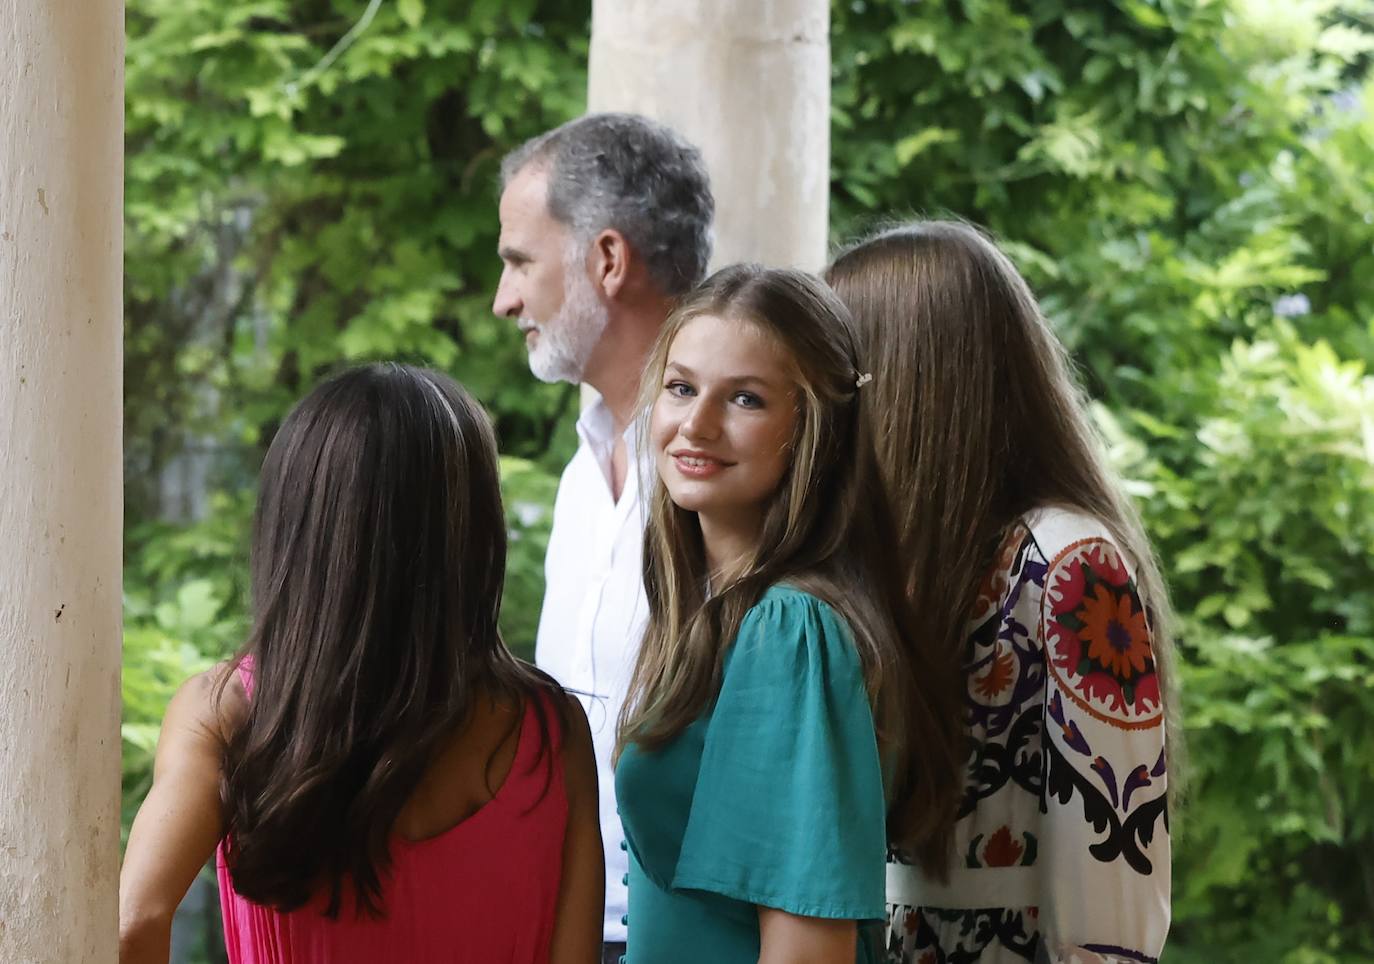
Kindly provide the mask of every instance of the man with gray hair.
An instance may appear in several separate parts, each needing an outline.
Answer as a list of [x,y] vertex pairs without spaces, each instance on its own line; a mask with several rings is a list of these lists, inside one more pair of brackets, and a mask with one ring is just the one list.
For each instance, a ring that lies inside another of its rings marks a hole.
[[603,960],[615,962],[626,946],[628,857],[615,802],[611,761],[616,724],[647,617],[641,570],[643,521],[634,420],[636,398],[646,359],[663,322],[678,298],[702,279],[709,259],[714,205],[701,153],[668,128],[635,114],[602,113],[579,118],[527,142],[503,160],[499,252],[504,267],[492,310],[516,321],[525,339],[531,370],[540,380],[586,383],[601,397],[578,418],[579,448],[565,470],[559,486],[545,568],[546,590],[536,642],[536,662],[568,689],[584,694],[597,758],[606,877]]

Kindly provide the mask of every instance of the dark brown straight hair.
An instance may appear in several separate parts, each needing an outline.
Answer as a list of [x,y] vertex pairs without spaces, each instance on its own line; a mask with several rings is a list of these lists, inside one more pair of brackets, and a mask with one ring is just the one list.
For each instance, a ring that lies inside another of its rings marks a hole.
[[[619,747],[631,742],[653,749],[672,739],[701,714],[720,689],[724,657],[746,613],[773,585],[788,583],[822,598],[847,621],[863,668],[884,760],[895,763],[888,791],[888,835],[943,867],[960,787],[958,693],[951,688],[922,686],[932,670],[918,641],[902,589],[886,503],[866,421],[860,415],[857,381],[864,371],[848,312],[823,282],[803,272],[739,264],[717,272],[690,295],[669,318],[646,367],[642,395],[645,408],[662,392],[667,360],[674,337],[695,318],[710,315],[750,327],[780,345],[793,364],[798,410],[791,461],[766,511],[754,555],[739,577],[708,594],[706,559],[698,516],[674,504],[661,480],[653,480],[644,546],[644,578],[650,617],[620,720]],[[905,742],[907,733],[934,734],[935,739]]]
[[322,891],[328,894],[327,916],[339,915],[347,888],[359,914],[382,915],[381,895],[395,820],[446,739],[468,720],[478,697],[533,701],[547,748],[549,723],[539,694],[549,694],[560,718],[565,704],[554,681],[511,656],[497,629],[506,559],[506,536],[494,435],[487,415],[465,390],[443,374],[398,364],[375,364],[346,372],[320,385],[292,410],[273,439],[263,466],[251,551],[253,626],[237,662],[251,655],[254,686],[245,721],[228,738],[224,757],[227,859],[235,890],[250,900],[289,912]]
[[[896,517],[903,586],[918,621],[918,637],[945,654],[938,685],[963,693],[966,685],[959,667],[977,594],[1009,529],[1029,511],[1046,505],[1077,509],[1101,521],[1130,560],[1150,624],[1168,730],[1171,794],[1181,755],[1176,702],[1165,687],[1174,681],[1169,603],[1155,557],[1137,514],[1108,464],[1065,349],[1046,322],[1030,289],[1009,259],[977,228],[961,222],[931,220],[888,228],[842,252],[827,270],[827,279],[853,314],[861,346],[873,363],[874,382],[864,390],[863,405],[876,431],[878,459]],[[918,743],[947,735],[917,731],[909,738]]]

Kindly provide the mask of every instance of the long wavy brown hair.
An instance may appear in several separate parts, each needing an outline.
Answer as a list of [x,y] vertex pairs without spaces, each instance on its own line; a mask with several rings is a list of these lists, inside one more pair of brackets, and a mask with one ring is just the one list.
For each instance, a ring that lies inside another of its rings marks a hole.
[[632,742],[651,749],[664,745],[699,716],[719,691],[724,657],[746,613],[771,586],[786,582],[821,597],[847,621],[860,657],[884,759],[893,762],[888,799],[888,836],[942,866],[961,784],[958,692],[952,687],[926,685],[933,672],[902,591],[900,567],[867,422],[861,416],[856,381],[864,371],[848,311],[821,281],[802,272],[740,265],[718,271],[689,296],[669,318],[645,369],[643,399],[646,409],[662,391],[668,355],[677,332],[694,319],[707,314],[753,328],[780,346],[793,364],[798,406],[791,461],[765,514],[752,559],[732,582],[707,589],[708,569],[698,516],[675,505],[660,479],[652,482],[644,547],[644,578],[650,617],[620,721],[619,746]]
[[293,409],[273,439],[262,469],[251,554],[253,627],[238,660],[251,656],[254,685],[245,720],[228,739],[224,755],[227,863],[238,894],[288,912],[324,891],[328,917],[339,915],[346,888],[360,913],[382,915],[382,878],[390,864],[390,839],[397,817],[443,744],[467,721],[479,697],[533,702],[546,747],[550,746],[541,693],[550,694],[560,720],[565,703],[555,682],[510,655],[497,628],[506,558],[506,535],[493,430],[484,411],[457,383],[439,373],[397,364],[376,364],[347,372],[319,386]]
[[[878,459],[895,514],[903,587],[918,621],[918,636],[952,660],[961,655],[979,587],[1009,529],[1030,510],[1051,505],[1077,509],[1101,520],[1131,561],[1152,632],[1169,742],[1171,795],[1177,801],[1182,748],[1177,723],[1169,600],[1154,553],[1135,510],[1110,466],[1064,347],[1049,326],[1028,286],[1007,256],[985,234],[964,222],[929,220],[885,229],[839,254],[825,277],[853,314],[861,346],[873,363],[874,382],[864,390],[863,405],[876,430]],[[916,742],[945,735],[916,732],[909,737]],[[964,691],[961,679],[940,683]]]

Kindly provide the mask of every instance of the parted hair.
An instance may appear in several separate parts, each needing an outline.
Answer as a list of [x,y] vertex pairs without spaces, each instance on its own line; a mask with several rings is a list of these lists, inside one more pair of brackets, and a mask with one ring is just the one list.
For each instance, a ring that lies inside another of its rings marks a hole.
[[548,207],[550,215],[570,228],[575,240],[585,244],[606,228],[620,232],[666,296],[683,295],[703,278],[712,252],[714,204],[705,163],[700,151],[667,126],[636,114],[607,112],[584,115],[530,140],[504,157],[501,168],[502,187],[530,165],[545,165],[548,172]]
[[[1151,629],[1169,740],[1171,794],[1177,796],[1182,748],[1169,686],[1174,682],[1169,601],[1151,545],[1118,477],[1111,469],[1066,351],[1045,319],[1032,292],[1009,258],[981,230],[960,221],[925,220],[888,228],[838,254],[825,276],[853,314],[860,344],[873,363],[874,382],[864,390],[863,407],[876,432],[879,466],[894,510],[903,587],[917,619],[918,637],[949,656],[939,663],[944,675],[930,684],[964,692],[960,660],[977,594],[1007,533],[1025,514],[1043,505],[1077,509],[1101,521],[1130,560]],[[915,731],[913,740],[944,738]]]
[[[740,575],[723,585],[711,587],[698,515],[675,505],[661,480],[652,482],[644,544],[644,580],[649,606],[648,624],[620,720],[618,750],[630,742],[653,749],[672,739],[701,714],[720,689],[724,657],[746,613],[772,585],[787,583],[819,596],[847,621],[859,656],[884,757],[899,761],[888,789],[888,835],[942,867],[958,795],[960,758],[953,753],[959,718],[958,693],[921,685],[928,670],[900,584],[884,496],[867,426],[860,414],[856,382],[863,371],[848,311],[821,281],[803,272],[741,264],[718,271],[685,299],[668,319],[646,367],[641,399],[646,409],[661,392],[672,341],[691,320],[708,315],[750,327],[778,345],[792,362],[797,412],[790,462],[764,515],[757,545]],[[906,733],[937,734],[937,739],[907,744]]]
[[467,720],[479,697],[533,702],[546,749],[549,725],[539,693],[548,693],[559,717],[566,705],[555,682],[509,654],[497,629],[506,556],[506,529],[499,488],[497,450],[488,416],[463,388],[443,374],[398,364],[375,364],[345,372],[319,386],[292,410],[271,442],[262,470],[250,558],[253,624],[239,660],[251,655],[254,686],[244,721],[227,738],[223,759],[227,862],[236,892],[251,900],[289,912],[321,892],[329,895],[325,914],[337,917],[348,892],[358,914],[383,915],[381,883],[391,860],[389,842],[397,817],[441,747]]

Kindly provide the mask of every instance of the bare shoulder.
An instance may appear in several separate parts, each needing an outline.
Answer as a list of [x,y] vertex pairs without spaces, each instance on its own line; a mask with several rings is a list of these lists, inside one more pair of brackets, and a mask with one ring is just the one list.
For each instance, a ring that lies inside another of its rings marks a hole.
[[190,735],[212,739],[221,743],[226,742],[244,721],[248,710],[248,696],[232,661],[225,661],[188,678],[181,686],[170,702],[164,720],[164,730],[173,727]]
[[592,734],[586,712],[581,702],[575,695],[566,692],[562,695],[564,724],[560,752],[570,789],[591,781],[591,793],[595,795],[596,765]]
[[562,706],[562,715],[566,721],[563,735],[564,751],[566,755],[572,748],[571,744],[584,745],[590,753],[592,739],[588,717],[581,701],[575,694],[565,692],[561,694]]

